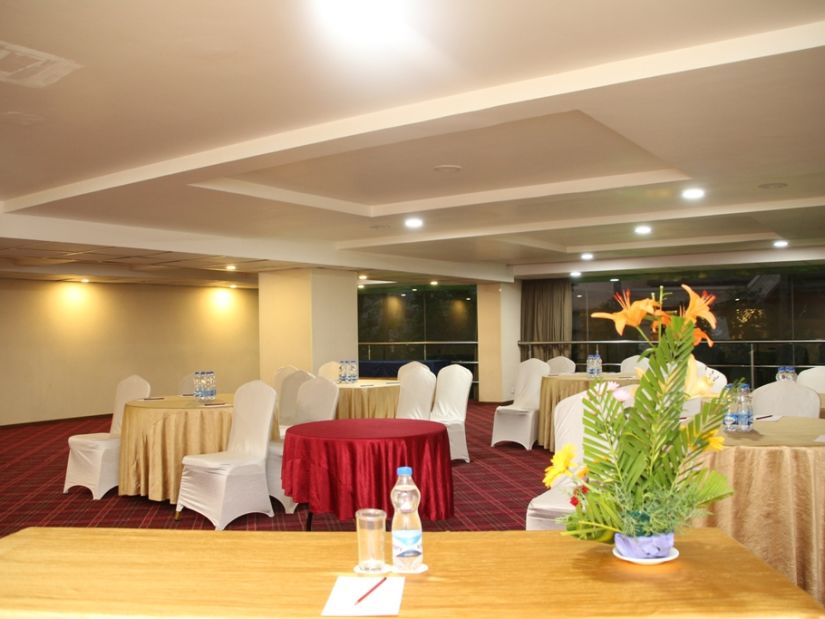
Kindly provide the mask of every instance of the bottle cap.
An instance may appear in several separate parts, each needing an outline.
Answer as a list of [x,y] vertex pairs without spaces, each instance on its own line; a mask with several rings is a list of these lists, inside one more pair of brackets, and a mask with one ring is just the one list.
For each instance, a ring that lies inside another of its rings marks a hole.
[[397,475],[400,476],[411,476],[412,474],[412,467],[406,466],[402,466],[397,468]]

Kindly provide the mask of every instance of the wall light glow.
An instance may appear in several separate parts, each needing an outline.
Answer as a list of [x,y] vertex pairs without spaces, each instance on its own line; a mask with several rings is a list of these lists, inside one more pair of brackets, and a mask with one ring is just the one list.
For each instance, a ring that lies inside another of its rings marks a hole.
[[373,49],[395,46],[410,38],[412,33],[407,24],[409,3],[403,0],[313,0],[313,7],[320,23],[331,36],[341,43],[358,48]]
[[232,306],[233,296],[229,289],[221,288],[216,288],[211,293],[211,298],[214,308],[220,311],[226,311]]

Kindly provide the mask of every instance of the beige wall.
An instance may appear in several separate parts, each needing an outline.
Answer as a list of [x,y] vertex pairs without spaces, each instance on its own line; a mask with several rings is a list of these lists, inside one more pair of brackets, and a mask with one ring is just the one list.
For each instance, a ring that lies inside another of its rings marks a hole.
[[516,374],[520,360],[520,356],[517,343],[520,336],[520,282],[513,284],[487,284],[477,285],[479,378],[479,400],[485,402],[500,402],[512,400]]
[[258,377],[258,306],[256,291],[218,288],[58,283],[0,279],[0,425],[98,414],[110,411],[117,381],[134,372],[149,380],[154,394],[175,393],[180,377],[196,369],[211,369],[216,372],[219,392],[234,391],[240,384]]
[[353,272],[316,269],[298,269],[259,274],[260,377],[269,382],[279,366],[290,365],[315,373],[320,365],[328,361],[357,358],[358,335],[357,316],[357,275]]

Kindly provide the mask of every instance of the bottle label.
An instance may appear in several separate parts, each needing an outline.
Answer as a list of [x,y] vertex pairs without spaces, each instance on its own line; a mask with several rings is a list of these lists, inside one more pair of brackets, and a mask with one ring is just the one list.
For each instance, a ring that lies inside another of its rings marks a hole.
[[392,532],[393,557],[409,560],[413,559],[422,555],[422,530],[402,530]]

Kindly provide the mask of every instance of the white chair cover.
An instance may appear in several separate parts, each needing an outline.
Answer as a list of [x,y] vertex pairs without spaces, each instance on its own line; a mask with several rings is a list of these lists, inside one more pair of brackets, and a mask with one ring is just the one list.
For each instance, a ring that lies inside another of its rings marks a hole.
[[682,413],[682,417],[689,418],[694,416],[700,412],[703,398],[699,397],[695,397],[686,400],[683,406]]
[[441,369],[437,376],[435,399],[434,405],[430,415],[430,420],[440,422],[446,426],[450,442],[451,459],[461,459],[470,462],[466,440],[465,423],[469,394],[472,383],[472,373],[461,365],[453,364]]
[[514,394],[514,400],[512,404],[498,407],[494,415],[491,445],[504,441],[511,441],[521,444],[526,449],[532,449],[537,437],[538,412],[542,377],[550,372],[549,364],[534,358],[525,361],[520,364],[516,379]]
[[727,377],[721,371],[706,366],[704,374],[713,381],[712,390],[715,393],[720,393],[728,383]]
[[312,374],[303,370],[295,370],[287,375],[283,380],[278,399],[278,415],[279,435],[283,438],[287,428],[296,423],[297,415],[297,404],[298,390],[302,384],[314,378]]
[[821,394],[825,393],[825,366],[817,366],[801,371],[798,375],[796,383],[808,387]]
[[138,375],[131,375],[117,384],[112,414],[112,420],[109,433],[97,433],[69,436],[68,443],[70,449],[63,489],[64,495],[72,486],[82,486],[90,489],[94,500],[99,500],[107,491],[119,485],[120,437],[120,430],[124,407],[128,401],[148,397],[151,391],[150,383]]
[[414,369],[423,368],[431,371],[429,367],[424,364],[417,361],[412,361],[403,365],[398,369],[397,376],[398,380],[400,381],[405,373]]
[[286,377],[298,370],[296,367],[289,365],[277,369],[273,377],[272,385],[279,397],[280,397],[283,382]]
[[[332,420],[336,416],[339,388],[337,384],[323,377],[317,377],[301,383],[297,395],[295,424],[315,421]],[[283,435],[280,441],[270,441],[267,452],[266,467],[266,477],[269,494],[283,504],[286,513],[293,513],[297,504],[289,497],[284,492],[281,481],[281,473],[283,450]]]
[[318,369],[317,376],[322,377],[334,383],[336,383],[339,377],[339,361],[330,361],[321,365]]
[[575,373],[576,369],[576,365],[574,361],[564,356],[555,356],[547,361],[549,368],[548,373],[557,374]]
[[[570,493],[573,485],[569,478],[563,477],[552,487],[530,501],[527,509],[525,525],[526,530],[564,530],[564,525],[558,522],[558,518],[565,516],[573,512],[574,508],[570,503]],[[560,447],[569,443],[575,447],[577,460],[580,464],[583,454],[583,400],[587,392],[581,392],[560,401],[554,409],[553,421],[556,438],[556,445]]]
[[261,380],[255,380],[242,385],[235,393],[231,428],[226,451],[196,455],[188,455],[183,458],[183,469],[176,511],[188,508],[198,512],[210,520],[217,530],[221,530],[238,516],[253,512],[265,513],[272,518],[274,514],[269,497],[265,465],[276,395],[275,390]]
[[770,415],[793,416],[819,418],[820,400],[818,393],[806,386],[790,381],[781,381],[766,384],[754,390],[752,394],[752,404],[754,416]]
[[635,368],[640,367],[646,370],[649,366],[649,361],[647,358],[643,358],[639,355],[634,355],[624,359],[621,363],[619,372],[622,374],[635,374]]
[[187,374],[180,379],[178,384],[177,393],[181,395],[194,395],[194,389],[195,385],[194,378],[194,373],[189,372],[191,373]]
[[396,418],[413,419],[429,419],[436,386],[436,377],[427,366],[416,362],[411,362],[416,365],[408,364],[399,369],[400,392],[396,412]]

